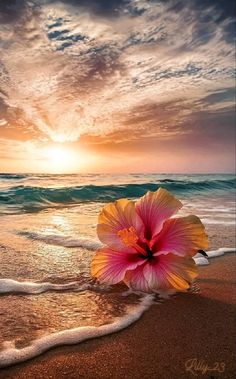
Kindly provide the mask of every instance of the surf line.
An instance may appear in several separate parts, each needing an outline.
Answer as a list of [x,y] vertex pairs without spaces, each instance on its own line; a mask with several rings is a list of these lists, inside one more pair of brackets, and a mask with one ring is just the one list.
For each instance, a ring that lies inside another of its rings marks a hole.
[[79,287],[77,282],[72,282],[64,284],[56,284],[48,282],[44,282],[40,283],[36,282],[22,281],[22,282],[10,279],[0,279],[0,294],[15,293],[38,294],[48,291],[52,290],[53,291],[58,291],[71,290],[75,289],[81,291],[88,290],[92,288],[92,284],[85,284]]
[[[11,279],[0,279],[0,294],[15,293],[38,294],[48,291],[54,291],[75,290],[79,292],[88,290],[99,291],[99,285],[89,283],[79,286],[76,281],[68,283],[62,284],[57,284],[49,282],[42,282],[42,283],[26,281],[22,281],[22,282]],[[209,263],[208,259],[221,256],[227,253],[236,253],[236,248],[232,247],[233,248],[220,248],[217,250],[207,251],[207,257],[203,257],[201,254],[197,254],[193,257],[197,265],[208,265]],[[109,289],[109,286],[106,288]]]
[[[19,234],[29,238],[41,241],[45,243],[69,248],[80,247],[92,251],[96,250],[103,247],[103,244],[99,240],[91,238],[85,237],[81,237],[75,238],[70,236],[60,235],[55,234],[47,235],[31,232],[20,232]],[[236,247],[224,247],[214,250],[206,251],[208,258],[217,257],[225,254],[226,253],[231,253],[236,252]],[[202,257],[203,256],[197,253],[194,257],[196,264],[203,265],[203,261],[207,264],[207,259]],[[201,260],[196,258],[204,258]]]
[[101,242],[98,240],[86,237],[79,237],[75,238],[70,236],[53,234],[48,235],[40,234],[42,233],[28,232],[20,232],[19,234],[26,237],[30,239],[41,241],[47,244],[66,247],[70,248],[79,247],[89,250],[94,251],[103,246]]
[[[129,326],[138,320],[142,315],[153,304],[154,296],[155,295],[149,294],[143,296],[138,306],[134,309],[124,316],[116,320],[110,324],[106,324],[98,327],[93,326],[79,327],[50,334],[39,338],[35,340],[28,346],[21,349],[15,348],[15,341],[4,341],[4,349],[0,353],[0,367],[6,367],[31,359],[56,346],[77,344],[89,339],[100,337],[117,332]],[[23,282],[19,282],[9,279],[0,279],[0,290],[5,290],[5,294],[10,289],[20,290],[24,289],[28,291],[27,293],[41,293],[46,290],[53,289],[61,290],[66,288],[69,289],[68,286],[72,287],[77,283],[75,282],[65,284],[41,283]],[[218,257],[227,253],[231,253],[236,251],[236,248],[221,248],[217,250],[207,252],[208,258]],[[92,285],[81,286],[81,291],[88,289]],[[196,256],[195,258],[196,264],[198,259],[202,259],[203,257]]]
[[234,253],[236,252],[236,248],[235,247],[229,248],[224,247],[216,250],[214,250],[206,251],[207,257],[200,255],[202,254],[197,253],[193,258],[196,264],[200,266],[203,265],[209,265],[209,259],[219,257],[227,253]]
[[4,344],[5,349],[0,352],[0,367],[6,367],[31,359],[56,346],[77,344],[89,339],[100,337],[117,332],[129,326],[138,320],[146,310],[148,310],[153,303],[154,295],[147,294],[143,296],[138,306],[127,314],[111,323],[96,327],[94,326],[79,327],[50,334],[39,338],[35,340],[28,346],[21,349],[16,349],[14,341],[6,341]]

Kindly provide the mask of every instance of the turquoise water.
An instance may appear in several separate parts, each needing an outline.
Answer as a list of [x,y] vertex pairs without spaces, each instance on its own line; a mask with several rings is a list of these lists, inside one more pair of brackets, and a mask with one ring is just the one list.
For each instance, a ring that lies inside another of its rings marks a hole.
[[159,174],[140,174],[118,175],[100,175],[96,174],[86,175],[77,174],[73,175],[52,175],[12,174],[0,174],[0,213],[9,213],[32,212],[51,207],[61,207],[65,206],[91,202],[109,202],[122,197],[135,198],[141,196],[148,191],[155,191],[158,187],[162,187],[172,192],[180,197],[225,196],[234,195],[235,191],[235,176],[230,174],[218,175],[181,175]]
[[[50,175],[0,174],[0,294],[0,367],[1,365],[1,352],[5,353],[14,346],[20,349],[17,354],[21,352],[21,348],[32,346],[33,342],[52,334],[83,326],[101,326],[115,322],[117,318],[136,314],[140,298],[136,295],[124,296],[126,286],[102,287],[95,284],[90,273],[91,261],[98,243],[96,229],[98,214],[105,203],[121,197],[137,198],[149,190],[153,191],[162,186],[174,193],[184,204],[178,215],[197,214],[206,226],[211,242],[210,249],[234,246],[235,206],[235,177],[231,175],[171,175],[147,174],[113,175]],[[41,293],[22,293],[9,289],[16,282],[16,288],[22,288],[22,282],[29,282],[26,286],[40,287],[43,282],[50,289]],[[8,288],[8,293],[4,292]]]

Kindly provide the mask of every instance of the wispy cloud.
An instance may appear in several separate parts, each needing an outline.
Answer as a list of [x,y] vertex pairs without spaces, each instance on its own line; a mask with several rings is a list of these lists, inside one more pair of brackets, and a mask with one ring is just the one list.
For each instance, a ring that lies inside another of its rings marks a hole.
[[[214,125],[219,117],[228,121],[229,137],[233,128],[232,120],[234,99],[234,35],[233,2],[209,1],[158,1],[132,0],[92,1],[61,1],[45,0],[23,1],[4,1],[0,3],[1,19],[0,112],[0,132],[6,129],[20,132],[27,131],[31,139],[35,135],[43,140],[65,141],[76,141],[86,135],[88,140],[98,135],[97,142],[108,140],[114,133],[118,141],[123,141],[122,133],[133,141],[142,138],[173,138],[178,136],[199,134],[200,129],[203,136],[212,136]],[[209,126],[202,128],[205,119],[212,120]]]

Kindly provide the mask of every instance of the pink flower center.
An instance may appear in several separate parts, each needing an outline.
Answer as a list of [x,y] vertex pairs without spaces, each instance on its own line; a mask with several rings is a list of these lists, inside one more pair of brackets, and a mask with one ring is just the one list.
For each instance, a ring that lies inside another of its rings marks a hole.
[[[140,257],[144,259],[149,259],[149,260],[153,258],[153,253],[152,251],[149,247],[147,243],[144,243],[139,240],[139,238],[135,229],[132,225],[131,227],[120,230],[117,234],[122,241],[126,246],[134,248],[139,254]],[[141,245],[140,246],[140,241],[141,243]]]

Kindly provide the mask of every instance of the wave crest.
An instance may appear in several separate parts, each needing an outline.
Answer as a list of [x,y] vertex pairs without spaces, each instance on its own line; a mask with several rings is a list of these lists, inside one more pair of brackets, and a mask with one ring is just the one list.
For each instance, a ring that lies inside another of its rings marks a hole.
[[50,207],[62,206],[84,202],[108,202],[113,201],[118,198],[136,198],[142,196],[148,191],[154,191],[161,187],[178,194],[198,194],[213,191],[234,191],[236,182],[235,179],[209,180],[204,180],[196,182],[189,180],[180,180],[164,179],[154,183],[149,182],[140,184],[101,185],[94,185],[74,186],[55,188],[50,188],[19,185],[1,191],[0,196],[0,205],[7,210],[9,208],[11,213],[15,211],[22,211],[31,212]]

